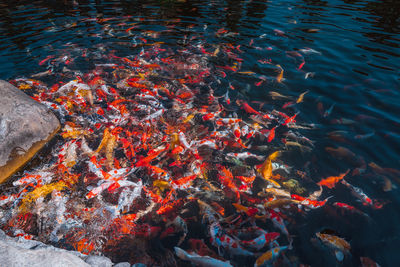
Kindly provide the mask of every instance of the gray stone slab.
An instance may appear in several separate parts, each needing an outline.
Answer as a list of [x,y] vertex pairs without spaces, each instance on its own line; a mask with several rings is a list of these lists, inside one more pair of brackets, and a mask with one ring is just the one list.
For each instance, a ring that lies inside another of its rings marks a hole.
[[80,258],[65,251],[52,251],[40,249],[36,250],[32,250],[23,248],[18,246],[17,243],[10,241],[0,241],[0,266],[17,267],[64,267],[68,266],[83,267],[90,267],[90,265],[86,263]]
[[131,267],[131,264],[128,262],[121,262],[116,264],[112,267]]
[[34,100],[17,88],[9,83],[5,81],[0,80],[0,183],[4,181],[31,159],[33,155],[49,141],[60,128],[60,124],[56,116],[45,106]]
[[113,265],[112,261],[109,258],[101,256],[88,256],[84,261],[92,266],[103,267],[112,267]]

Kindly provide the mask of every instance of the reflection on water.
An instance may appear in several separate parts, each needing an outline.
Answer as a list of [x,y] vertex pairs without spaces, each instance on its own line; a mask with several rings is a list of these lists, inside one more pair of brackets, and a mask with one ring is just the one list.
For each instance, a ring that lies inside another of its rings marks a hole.
[[[367,256],[384,266],[390,266],[400,260],[395,251],[399,245],[399,220],[398,173],[400,144],[399,89],[400,81],[398,63],[400,55],[400,3],[394,0],[368,1],[320,1],[314,0],[266,1],[82,1],[77,0],[60,2],[50,1],[3,1],[0,5],[0,75],[1,79],[34,78],[45,82],[48,88],[61,81],[67,82],[79,76],[89,80],[85,74],[96,69],[100,72],[99,64],[123,64],[117,58],[133,60],[135,55],[148,49],[151,43],[162,42],[158,52],[160,58],[185,54],[186,48],[195,56],[186,58],[190,63],[202,62],[204,69],[213,74],[203,82],[212,87],[219,101],[223,101],[226,91],[238,109],[228,110],[232,116],[243,115],[236,100],[245,101],[260,111],[277,111],[297,116],[298,121],[313,125],[316,129],[301,129],[299,133],[314,144],[312,153],[291,155],[284,161],[299,171],[306,173],[309,180],[303,178],[302,185],[309,190],[323,177],[338,175],[349,169],[352,176],[346,179],[384,206],[379,209],[368,209],[349,194],[350,187],[340,183],[335,190],[324,192],[324,197],[334,195],[328,206],[286,219],[294,239],[294,253],[288,255],[298,258],[299,262],[316,265],[334,265],[330,251],[319,244],[314,233],[327,229],[333,229],[350,241],[352,258],[346,264],[360,265],[360,256]],[[288,132],[277,119],[264,130],[265,134],[276,126],[275,137],[284,150],[298,149],[300,135]],[[332,205],[338,201],[350,203],[369,216],[373,222],[367,224],[362,218],[349,215]],[[187,70],[177,68],[171,77],[161,77],[169,83]],[[111,84],[115,82],[108,70],[101,74]],[[304,98],[295,105],[299,97],[305,91]],[[171,73],[169,68],[165,73],[156,72],[161,76]],[[204,57],[200,56],[201,51],[209,52]],[[197,92],[208,92],[205,87]],[[156,54],[153,62],[159,63]],[[151,80],[153,85],[161,81]],[[104,131],[98,131],[100,138]]]

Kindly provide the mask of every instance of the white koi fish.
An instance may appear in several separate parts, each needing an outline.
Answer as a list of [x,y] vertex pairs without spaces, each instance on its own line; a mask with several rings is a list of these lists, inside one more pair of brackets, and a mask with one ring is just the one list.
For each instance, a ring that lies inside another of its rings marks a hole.
[[232,266],[229,261],[224,261],[226,262],[207,256],[201,256],[193,252],[189,254],[189,253],[182,249],[178,247],[174,247],[176,255],[181,259],[184,260],[192,262],[193,264],[197,266],[212,267],[232,267]]

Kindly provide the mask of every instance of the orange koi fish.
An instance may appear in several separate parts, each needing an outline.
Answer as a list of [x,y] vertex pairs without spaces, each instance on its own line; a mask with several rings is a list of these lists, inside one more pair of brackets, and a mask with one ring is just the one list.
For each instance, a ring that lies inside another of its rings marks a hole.
[[243,101],[242,108],[248,113],[260,115],[260,113],[251,107],[248,103],[244,102]]
[[180,189],[189,187],[190,183],[194,180],[196,179],[197,175],[195,174],[196,175],[192,175],[181,178],[174,181],[172,181],[172,183],[174,186],[175,187],[182,188]]
[[296,103],[301,103],[303,101],[304,97],[304,95],[308,93],[309,91],[308,90],[306,91],[301,94],[300,95],[296,101]]
[[168,214],[176,210],[184,204],[184,203],[183,199],[180,199],[176,200],[171,203],[161,206],[156,212],[157,214],[162,215]]
[[159,154],[167,149],[168,148],[164,148],[156,151],[149,151],[148,156],[141,159],[136,163],[136,167],[148,165],[152,160],[156,158]]
[[270,142],[274,139],[275,135],[275,130],[277,126],[273,127],[270,131],[267,139],[267,141]]
[[283,69],[280,65],[276,65],[278,68],[279,66],[280,72],[277,77],[277,82],[281,83],[280,82],[282,81],[283,77],[284,70]]
[[344,173],[343,173],[338,176],[331,176],[325,179],[321,180],[318,184],[318,185],[323,186],[325,186],[331,189],[335,187],[336,183],[337,183],[341,180],[348,174],[350,170],[349,169]]
[[255,267],[264,266],[269,266],[268,264],[272,263],[280,254],[283,251],[287,249],[289,249],[290,246],[282,246],[280,247],[276,247],[269,250],[263,254],[258,258],[257,259],[254,265]]
[[222,172],[225,174],[223,175],[218,174],[218,177],[220,181],[223,185],[231,190],[235,193],[237,199],[240,199],[240,195],[238,189],[234,183],[233,180],[233,176],[231,172],[224,167],[223,166]]
[[290,123],[294,123],[295,121],[295,119],[298,114],[297,112],[296,114],[291,117],[287,118],[282,125],[286,125]]
[[[276,159],[280,154],[280,151],[276,151],[267,157],[267,158],[258,170],[260,172],[264,179],[265,179],[268,181],[273,181],[273,180],[270,179],[272,175],[272,160]],[[275,182],[271,182],[275,185],[279,187],[280,187],[280,185],[274,181]]]

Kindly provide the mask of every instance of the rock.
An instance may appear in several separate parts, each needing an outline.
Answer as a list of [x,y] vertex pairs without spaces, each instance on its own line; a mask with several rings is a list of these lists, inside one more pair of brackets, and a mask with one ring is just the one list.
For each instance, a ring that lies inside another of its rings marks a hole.
[[0,183],[4,182],[7,178],[18,170],[28,161],[32,158],[34,154],[46,144],[55,134],[60,129],[60,124],[56,116],[45,106],[37,102],[21,91],[9,83],[5,81],[0,80],[0,171]]
[[108,258],[103,256],[88,256],[76,251],[70,251],[44,244],[43,242],[32,240],[28,240],[22,237],[10,237],[5,234],[4,231],[0,230],[0,266],[37,267],[67,267],[71,266],[82,267],[110,267],[115,266],[122,267],[130,267],[131,265],[127,262],[122,262],[116,265],[113,265],[112,261]]
[[112,267],[131,267],[131,264],[128,262],[121,262],[116,264]]
[[65,251],[56,251],[40,249],[32,250],[19,247],[17,242],[9,241],[0,241],[0,252],[1,266],[38,267],[61,267],[68,266],[85,267],[89,267],[90,265],[86,263],[80,258],[76,256]]
[[92,266],[101,267],[112,267],[113,265],[112,261],[109,258],[101,256],[88,256],[84,261]]

